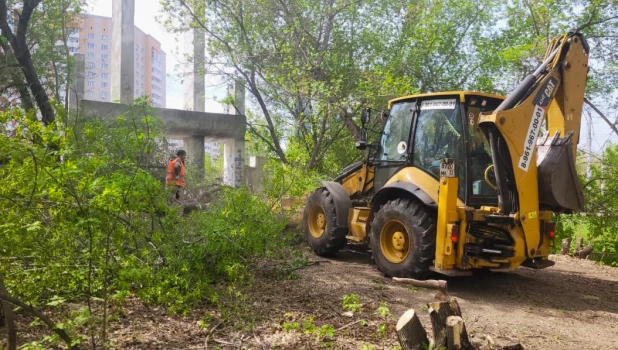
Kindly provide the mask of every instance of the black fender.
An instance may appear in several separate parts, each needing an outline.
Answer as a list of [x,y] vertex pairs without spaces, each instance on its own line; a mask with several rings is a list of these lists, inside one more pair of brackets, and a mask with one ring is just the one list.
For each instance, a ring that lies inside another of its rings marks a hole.
[[383,205],[390,200],[408,196],[418,199],[429,208],[436,210],[438,209],[438,204],[422,189],[418,186],[412,183],[404,181],[395,181],[384,186],[375,194],[371,200],[370,209],[371,207],[370,213],[368,217],[366,229],[367,234],[369,234],[372,221],[375,214],[379,209]]
[[344,188],[340,183],[329,181],[321,181],[321,183],[330,193],[334,201],[337,222],[337,226],[341,228],[348,228],[348,216],[349,210],[352,206],[352,202],[350,198]]

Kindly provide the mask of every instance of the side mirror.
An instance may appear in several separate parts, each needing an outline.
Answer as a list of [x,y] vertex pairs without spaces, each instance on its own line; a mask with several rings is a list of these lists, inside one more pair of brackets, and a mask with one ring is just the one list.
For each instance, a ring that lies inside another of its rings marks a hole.
[[369,107],[365,107],[367,108],[364,108],[362,113],[361,116],[361,124],[363,127],[370,122],[370,118],[371,110]]

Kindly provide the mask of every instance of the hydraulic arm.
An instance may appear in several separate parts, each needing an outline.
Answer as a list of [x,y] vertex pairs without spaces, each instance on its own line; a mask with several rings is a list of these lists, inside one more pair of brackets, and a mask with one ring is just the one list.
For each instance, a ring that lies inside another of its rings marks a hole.
[[[557,213],[583,210],[583,193],[575,169],[575,152],[579,137],[580,123],[588,70],[588,46],[582,35],[576,32],[554,38],[547,50],[544,61],[535,72],[526,77],[495,111],[480,118],[480,125],[490,142],[498,192],[500,214],[512,216],[522,224],[529,256],[535,256],[529,251],[540,243],[538,210],[550,210]],[[548,132],[538,143],[540,135],[544,124]]]

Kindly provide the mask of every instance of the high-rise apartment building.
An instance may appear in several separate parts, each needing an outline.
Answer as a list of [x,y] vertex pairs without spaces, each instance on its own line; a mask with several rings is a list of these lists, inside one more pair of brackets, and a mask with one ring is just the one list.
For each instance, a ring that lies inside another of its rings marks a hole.
[[[77,37],[77,49],[72,49],[85,56],[85,94],[84,99],[90,100],[111,102],[111,55],[112,19],[108,17],[89,15],[84,15],[78,32],[73,35]],[[161,44],[154,38],[135,27],[135,77],[134,94],[136,98],[143,96],[149,96],[154,107],[166,108],[166,54],[161,48]],[[72,36],[68,42],[72,43]]]

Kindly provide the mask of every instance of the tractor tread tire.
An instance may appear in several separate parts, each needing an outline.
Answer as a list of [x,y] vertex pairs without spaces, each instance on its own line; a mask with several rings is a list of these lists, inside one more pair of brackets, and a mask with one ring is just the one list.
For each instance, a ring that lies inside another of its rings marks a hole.
[[[372,252],[372,257],[380,270],[389,277],[402,277],[425,278],[429,273],[435,257],[436,233],[436,217],[434,212],[415,199],[400,198],[386,202],[376,213],[371,228],[370,244]],[[411,245],[408,255],[401,263],[396,264],[387,260],[380,249],[380,235],[383,225],[394,219],[399,220],[407,229]]]
[[[303,214],[303,230],[309,244],[316,254],[320,256],[332,256],[345,246],[347,241],[346,237],[348,229],[337,226],[337,219],[334,200],[330,192],[325,188],[320,188],[316,190],[307,198]],[[321,237],[315,238],[310,232],[308,221],[311,207],[319,204],[322,208],[326,217],[326,224],[324,233]]]

